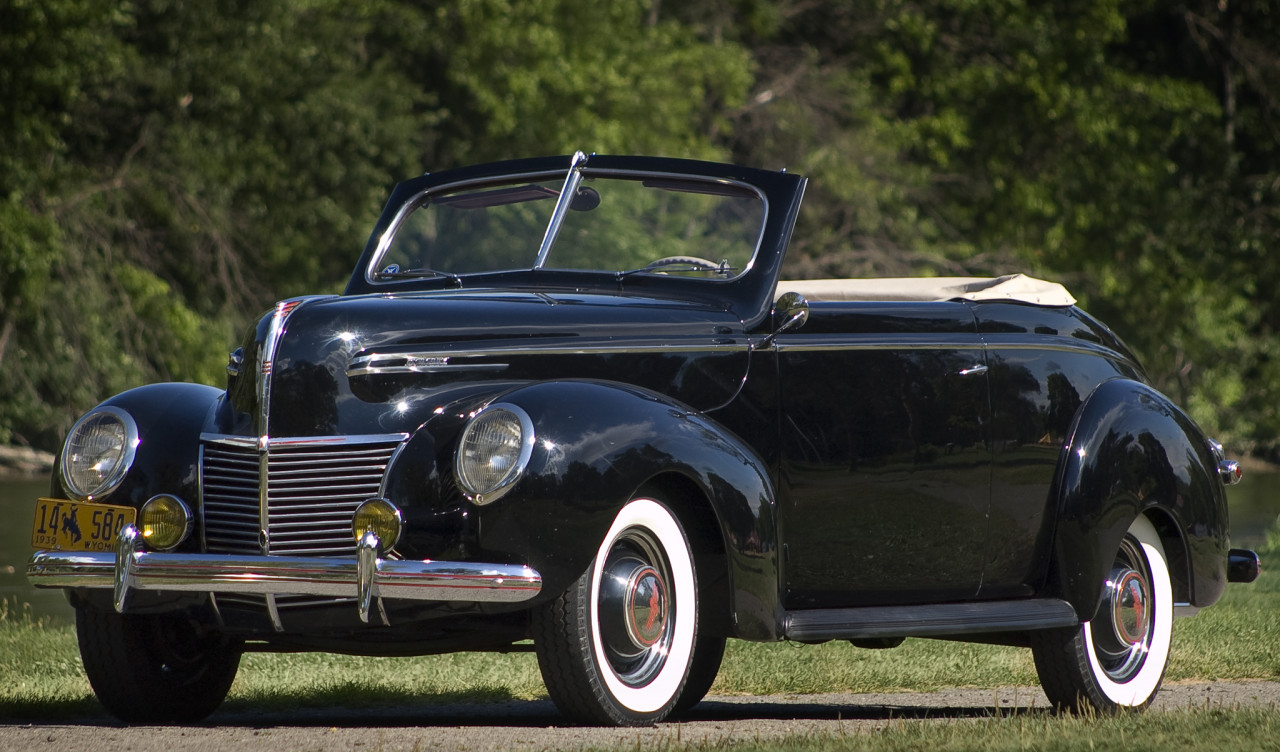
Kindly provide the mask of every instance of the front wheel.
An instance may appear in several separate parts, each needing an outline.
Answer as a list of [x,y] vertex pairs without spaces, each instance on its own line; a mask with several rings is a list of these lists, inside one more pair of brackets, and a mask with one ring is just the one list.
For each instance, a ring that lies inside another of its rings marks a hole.
[[1044,691],[1052,703],[1060,709],[1111,712],[1121,709],[1141,709],[1150,704],[1161,685],[1170,653],[1173,607],[1172,589],[1163,546],[1153,525],[1141,515],[1130,527],[1116,555],[1104,589],[1104,599],[1096,618],[1074,629],[1033,633],[1033,654]]
[[698,637],[698,597],[694,562],[687,536],[673,511],[656,499],[638,498],[625,505],[616,517],[588,570],[556,599],[535,612],[533,625],[538,662],[549,694],[562,713],[579,722],[613,725],[647,725],[664,719],[682,698]]
[[196,722],[210,715],[223,701],[237,672],[240,658],[240,645],[202,629],[183,614],[134,615],[100,611],[80,605],[76,610],[76,631],[84,668],[95,694],[108,712],[123,721],[131,723],[165,723]]

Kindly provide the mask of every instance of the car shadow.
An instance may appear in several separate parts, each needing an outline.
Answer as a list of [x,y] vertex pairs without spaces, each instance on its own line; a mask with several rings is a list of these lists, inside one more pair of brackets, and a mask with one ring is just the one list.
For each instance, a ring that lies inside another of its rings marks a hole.
[[[203,722],[190,726],[207,728],[230,727],[335,728],[396,727],[402,728],[465,727],[567,728],[580,726],[565,719],[549,700],[520,700],[432,703],[429,697],[425,704],[364,707],[309,705],[253,708],[241,702],[228,703]],[[894,695],[895,702],[860,702],[857,695],[840,696],[838,700],[827,694],[813,701],[802,696],[709,698],[680,716],[656,725],[662,726],[759,720],[778,721],[873,721],[996,718],[1051,714],[1051,710],[1028,699],[1023,702],[996,699],[988,693],[985,702],[932,704],[930,694],[920,694],[921,703],[913,703],[911,695]],[[104,713],[70,718],[33,717],[6,719],[5,723],[44,725],[123,727],[127,726]]]

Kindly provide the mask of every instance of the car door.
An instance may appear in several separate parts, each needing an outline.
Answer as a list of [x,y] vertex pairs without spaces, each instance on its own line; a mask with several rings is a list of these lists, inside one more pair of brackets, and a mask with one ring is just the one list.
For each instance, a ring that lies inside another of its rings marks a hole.
[[776,339],[779,374],[781,450],[779,481],[784,607],[794,609],[921,603],[973,599],[981,586],[990,491],[989,404],[984,350],[970,309],[963,303],[812,302],[807,324]]
[[1074,419],[1087,398],[1100,383],[1115,378],[1142,379],[1131,361],[1107,347],[1099,325],[1082,318],[1077,310],[1061,307],[1012,306],[990,303],[973,306],[987,351],[993,407],[989,433],[993,455],[989,535],[992,542],[984,568],[982,599],[1031,597],[1047,578],[1055,529],[1053,485],[1064,447],[1070,442]]

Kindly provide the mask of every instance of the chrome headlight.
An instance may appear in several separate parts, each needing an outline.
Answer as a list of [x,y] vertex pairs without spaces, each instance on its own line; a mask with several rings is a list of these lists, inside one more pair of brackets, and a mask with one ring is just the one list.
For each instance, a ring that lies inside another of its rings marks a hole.
[[509,490],[522,474],[532,453],[534,438],[532,421],[520,407],[506,403],[495,403],[480,410],[463,431],[456,457],[456,474],[461,487],[476,504],[491,503]]
[[116,407],[99,407],[81,418],[71,430],[65,442],[61,456],[61,481],[69,495],[78,500],[89,500],[107,495],[119,485],[133,462],[139,439],[137,425],[128,413]]

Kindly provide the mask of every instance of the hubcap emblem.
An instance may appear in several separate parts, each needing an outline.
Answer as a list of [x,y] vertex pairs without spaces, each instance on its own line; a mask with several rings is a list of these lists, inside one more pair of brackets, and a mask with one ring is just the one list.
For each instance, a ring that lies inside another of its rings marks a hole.
[[1124,645],[1137,645],[1145,639],[1151,617],[1146,584],[1138,573],[1131,570],[1124,573],[1114,585],[1115,591],[1113,597],[1114,612],[1113,619],[1117,636]]
[[646,648],[657,644],[662,638],[667,620],[668,599],[665,585],[660,575],[653,567],[646,566],[638,569],[633,573],[628,584],[626,602],[626,623],[631,638],[637,646]]

